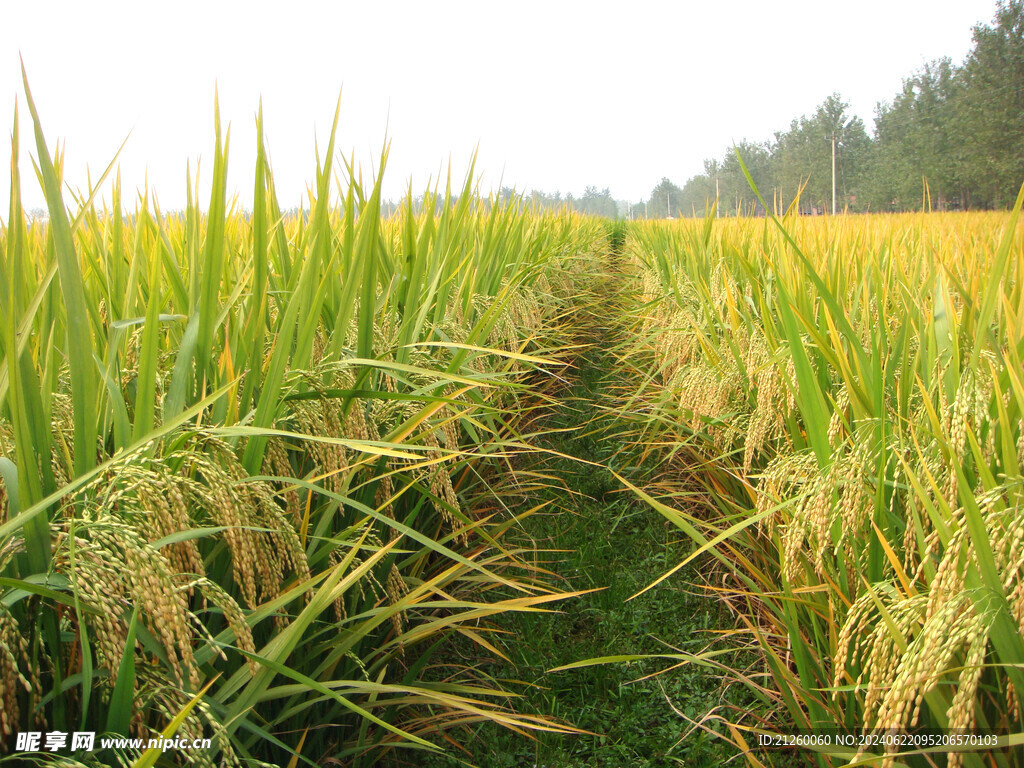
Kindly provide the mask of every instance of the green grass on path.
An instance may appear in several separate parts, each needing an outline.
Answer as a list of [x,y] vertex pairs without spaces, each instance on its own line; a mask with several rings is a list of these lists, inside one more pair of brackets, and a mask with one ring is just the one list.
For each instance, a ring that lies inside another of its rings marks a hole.
[[[518,710],[557,717],[594,735],[536,734],[535,741],[490,724],[475,726],[471,736],[459,739],[471,752],[460,757],[415,756],[417,763],[432,766],[633,766],[712,766],[736,756],[735,748],[692,724],[714,711],[735,719],[733,708],[746,706],[748,693],[737,686],[725,687],[718,673],[690,664],[657,676],[640,679],[672,665],[667,659],[608,664],[550,673],[549,669],[590,658],[613,655],[701,652],[716,642],[716,631],[733,627],[720,603],[691,584],[701,582],[694,569],[684,570],[634,600],[628,600],[688,554],[688,545],[662,517],[624,490],[609,470],[546,453],[532,469],[564,483],[564,488],[550,487],[543,498],[530,498],[530,505],[550,501],[545,511],[525,519],[522,535],[547,553],[543,556],[566,590],[600,590],[559,603],[555,614],[505,614],[498,624],[507,635],[497,637],[510,661],[486,670],[497,679],[527,682]],[[543,420],[543,448],[612,468],[635,480],[648,468],[632,467],[615,419],[603,411],[619,388],[628,386],[608,350],[610,332],[600,325],[615,297],[597,295],[577,313],[578,342],[588,345],[578,358],[567,389]]]

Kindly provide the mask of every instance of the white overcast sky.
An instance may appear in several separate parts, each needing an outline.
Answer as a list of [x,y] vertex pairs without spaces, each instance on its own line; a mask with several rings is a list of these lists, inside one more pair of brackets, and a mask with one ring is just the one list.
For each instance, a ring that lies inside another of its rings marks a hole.
[[[861,0],[857,3],[804,0],[701,2],[403,2],[100,2],[0,1],[0,121],[10,132],[17,97],[21,115],[23,195],[26,208],[44,204],[26,152],[35,154],[21,80],[19,52],[23,57],[50,150],[58,139],[66,144],[66,181],[83,189],[87,166],[96,176],[130,133],[119,161],[126,195],[148,181],[165,210],[183,206],[186,162],[200,160],[208,185],[213,145],[213,101],[217,84],[223,121],[231,125],[229,184],[243,204],[251,200],[255,139],[254,114],[262,95],[268,146],[282,206],[298,205],[315,167],[315,140],[324,148],[338,93],[342,93],[338,145],[370,174],[386,135],[393,143],[384,183],[386,197],[399,198],[411,178],[417,193],[451,163],[455,177],[464,177],[472,151],[479,145],[477,172],[483,192],[503,185],[580,194],[586,185],[609,188],[618,199],[643,199],[664,175],[680,185],[710,157],[720,157],[733,140],[766,140],[837,90],[871,129],[875,104],[892,98],[905,78],[933,59],[947,55],[959,64],[970,49],[972,25],[992,22],[996,0]],[[7,220],[9,174],[0,186],[0,219]]]

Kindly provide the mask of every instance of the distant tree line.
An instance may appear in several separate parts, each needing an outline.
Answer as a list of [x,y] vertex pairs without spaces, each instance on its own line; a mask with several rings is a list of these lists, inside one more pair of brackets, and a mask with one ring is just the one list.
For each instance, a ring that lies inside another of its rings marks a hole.
[[[485,206],[514,204],[552,210],[570,209],[589,215],[611,218],[620,217],[620,207],[624,210],[625,203],[614,200],[608,188],[600,190],[593,186],[586,187],[582,196],[575,196],[569,193],[564,196],[559,192],[551,194],[536,190],[524,193],[504,185],[497,193],[481,200]],[[417,215],[423,212],[425,205],[434,207],[435,213],[439,213],[445,201],[444,195],[419,195],[412,198],[412,210]],[[382,200],[381,205],[382,216],[390,216],[409,205],[407,197],[397,200]],[[449,202],[454,205],[458,203],[459,195],[453,195]]]
[[584,214],[613,218],[619,217],[619,205],[612,197],[609,188],[599,189],[594,186],[587,186],[582,196],[576,198],[570,193],[563,197],[559,191],[549,195],[536,189],[523,196],[523,201],[542,209],[552,209],[569,208]]
[[921,209],[1004,208],[1012,204],[1024,179],[1024,0],[1005,0],[998,5],[993,24],[974,27],[972,51],[960,67],[945,58],[933,62],[905,81],[902,91],[890,101],[877,105],[874,135],[869,136],[861,119],[848,113],[849,105],[837,94],[830,95],[812,115],[802,117],[764,143],[742,142],[718,160],[705,161],[704,172],[688,180],[681,189],[664,178],[646,201],[631,206],[631,218],[702,215],[718,200],[720,215],[764,213],[741,170],[739,154],[770,208],[785,210],[799,197],[799,208],[808,213],[832,210],[832,149],[834,140],[836,200],[838,210],[864,211]]
[[[877,104],[873,136],[838,93],[831,94],[813,113],[793,120],[787,130],[776,132],[771,140],[759,142],[744,141],[726,150],[721,159],[705,160],[703,172],[689,179],[681,188],[664,177],[645,200],[634,202],[613,199],[609,189],[587,186],[581,196],[532,190],[526,194],[504,186],[485,203],[517,203],[544,209],[572,209],[584,214],[613,218],[658,218],[706,215],[717,200],[719,215],[761,215],[765,212],[743,173],[739,156],[770,209],[783,213],[796,203],[802,213],[826,213],[833,206],[833,146],[835,159],[835,209],[857,212],[891,210],[1005,208],[1012,204],[1024,179],[1024,0],[1000,0],[992,24],[973,28],[973,48],[961,66],[954,65],[948,57],[933,61],[904,81],[902,90],[890,101]],[[413,198],[413,210],[420,213],[426,200],[439,209],[444,198]],[[396,212],[404,202],[382,201],[384,215]]]

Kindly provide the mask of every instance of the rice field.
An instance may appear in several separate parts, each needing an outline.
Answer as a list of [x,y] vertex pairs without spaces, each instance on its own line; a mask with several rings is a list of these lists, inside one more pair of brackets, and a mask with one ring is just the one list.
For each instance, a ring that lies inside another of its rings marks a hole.
[[[1024,517],[1022,513],[1024,434],[1022,244],[1018,202],[1015,213],[962,213],[810,218],[707,220],[633,227],[630,251],[638,269],[634,335],[623,356],[643,362],[644,386],[623,404],[634,422],[634,439],[670,456],[655,506],[693,540],[695,555],[717,558],[714,587],[764,655],[763,678],[750,681],[784,727],[817,733],[833,727],[907,733],[917,728],[1001,734],[1003,747],[1021,744],[1021,663],[1024,659]],[[1021,758],[1020,746],[985,756],[949,753],[948,764],[1013,765]],[[750,729],[764,726],[750,719],[732,731],[736,742],[752,741]],[[819,760],[834,765],[863,756],[854,751]],[[698,514],[685,505],[696,495],[702,503]],[[682,473],[700,489],[679,486]]]
[[[211,198],[201,201],[193,178],[185,211],[164,213],[147,190],[130,201],[112,169],[79,196],[62,189],[63,154],[51,150],[27,89],[37,173],[21,173],[17,123],[12,136],[11,201],[0,242],[0,762],[72,765],[402,765],[443,750],[455,755],[475,724],[490,722],[516,733],[578,733],[570,715],[526,713],[515,701],[520,682],[495,678],[452,648],[503,658],[502,614],[542,613],[576,599],[529,536],[539,493],[567,480],[524,470],[523,457],[544,450],[534,416],[554,408],[580,350],[572,336],[584,287],[613,277],[617,396],[600,408],[622,425],[621,439],[658,468],[652,475],[616,466],[621,491],[662,515],[691,549],[664,577],[696,563],[708,601],[726,606],[731,624],[717,632],[730,647],[756,652],[757,668],[741,667],[728,652],[666,655],[744,684],[758,703],[750,712],[707,711],[697,717],[752,766],[793,759],[792,753],[757,749],[758,733],[964,729],[1000,735],[998,748],[903,758],[898,764],[1017,765],[1024,736],[1024,518],[1021,514],[1024,458],[1024,242],[1015,212],[693,220],[620,224],[480,197],[472,179],[426,191],[423,205],[381,215],[381,180],[388,149],[369,183],[350,165],[336,178],[334,131],[319,162],[306,213],[283,214],[258,116],[253,208],[244,211],[227,194],[228,132],[215,124]],[[130,744],[91,751],[24,754],[14,737],[28,731],[212,740],[209,749],[174,752]],[[898,761],[878,749],[800,753],[822,765]],[[20,204],[30,174],[45,192],[50,218],[31,221]],[[628,663],[612,646],[601,663]]]
[[[320,167],[308,217],[283,217],[262,140],[258,146],[254,211],[243,214],[225,198],[226,139],[217,125],[212,196],[204,213],[194,195],[183,215],[165,215],[145,196],[127,211],[115,178],[110,211],[87,198],[67,208],[61,194],[61,155],[50,155],[37,122],[36,145],[51,218],[30,223],[20,208],[20,169],[12,164],[12,208],[0,240],[3,361],[0,369],[3,609],[0,613],[0,729],[6,746],[17,730],[85,730],[146,737],[164,732],[213,738],[214,750],[182,754],[213,765],[334,759],[367,766],[398,746],[428,748],[447,728],[488,717],[514,728],[565,727],[510,712],[499,689],[470,668],[437,668],[433,658],[448,636],[468,637],[488,654],[485,618],[499,611],[534,610],[559,596],[524,555],[501,544],[520,511],[501,507],[499,491],[516,481],[502,470],[510,455],[530,449],[517,441],[516,425],[561,363],[544,330],[557,321],[556,290],[568,255],[585,251],[602,230],[599,223],[539,217],[477,199],[471,186],[444,190],[423,214],[380,218],[380,178],[366,188],[354,179],[332,196],[330,163]],[[93,755],[94,764],[151,760],[130,752]],[[497,587],[513,589],[514,598],[489,599]]]

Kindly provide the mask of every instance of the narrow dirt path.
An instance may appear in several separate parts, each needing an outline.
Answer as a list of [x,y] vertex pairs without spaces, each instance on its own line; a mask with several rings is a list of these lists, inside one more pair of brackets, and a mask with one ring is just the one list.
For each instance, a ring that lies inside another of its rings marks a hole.
[[620,424],[612,414],[616,395],[632,386],[612,354],[622,278],[612,269],[590,280],[589,289],[576,296],[572,330],[575,344],[582,346],[558,403],[543,418],[542,446],[552,452],[539,455],[531,471],[557,479],[564,488],[550,487],[530,503],[550,502],[546,510],[526,520],[524,537],[546,552],[545,561],[566,590],[599,590],[558,604],[558,614],[509,614],[500,618],[501,628],[510,633],[504,647],[511,663],[489,670],[496,679],[532,683],[516,706],[520,711],[557,717],[593,734],[568,736],[540,733],[534,742],[492,725],[481,725],[465,763],[451,758],[429,765],[532,766],[563,768],[570,766],[647,767],[717,765],[736,753],[727,744],[691,726],[686,717],[698,720],[724,702],[721,680],[705,667],[685,666],[660,676],[646,677],[673,664],[668,660],[650,660],[605,664],[553,673],[549,669],[590,658],[617,655],[673,653],[676,649],[697,653],[713,643],[712,632],[728,621],[718,602],[689,585],[696,575],[687,569],[633,600],[629,599],[687,555],[686,543],[664,519],[623,488],[608,467],[636,481],[648,468],[634,466]]

